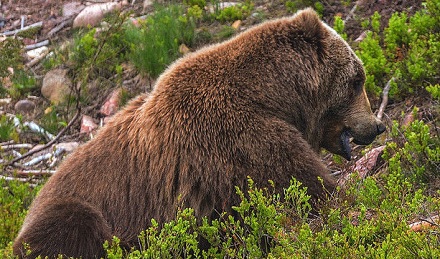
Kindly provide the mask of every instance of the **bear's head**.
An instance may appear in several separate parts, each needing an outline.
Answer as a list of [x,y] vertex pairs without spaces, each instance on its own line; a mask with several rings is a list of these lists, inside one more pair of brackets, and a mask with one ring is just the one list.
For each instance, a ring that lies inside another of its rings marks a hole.
[[325,32],[321,37],[322,50],[325,56],[324,63],[326,73],[324,73],[325,77],[320,80],[325,85],[321,93],[322,101],[325,106],[325,111],[320,120],[321,126],[323,126],[323,132],[320,146],[331,152],[342,156],[348,160],[351,160],[351,153],[350,140],[359,145],[367,145],[373,142],[376,136],[384,132],[386,128],[382,122],[373,114],[370,105],[364,86],[365,80],[365,72],[362,63],[349,46],[334,30],[324,23],[320,22]]
[[[288,101],[301,108],[289,106],[291,110],[288,116],[293,117],[297,125],[313,148],[324,148],[331,152],[342,156],[348,160],[352,159],[351,154],[350,140],[357,144],[365,145],[371,143],[375,137],[385,131],[385,125],[378,120],[372,112],[366,93],[364,85],[365,79],[365,72],[361,61],[347,43],[330,27],[320,20],[317,14],[311,9],[304,9],[291,18],[290,22],[278,23],[279,27],[286,26],[281,34],[288,38],[289,45],[293,45],[293,51],[289,50],[286,54],[279,54],[284,61],[288,60],[290,73],[278,73],[279,80],[287,82],[287,87],[294,86],[296,100],[292,99]],[[298,97],[303,99],[298,101]]]

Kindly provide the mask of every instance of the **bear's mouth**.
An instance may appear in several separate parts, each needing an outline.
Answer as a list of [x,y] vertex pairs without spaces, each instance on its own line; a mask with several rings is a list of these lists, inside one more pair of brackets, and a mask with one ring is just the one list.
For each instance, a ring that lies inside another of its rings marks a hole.
[[368,145],[372,143],[375,137],[371,137],[366,139],[357,138],[353,136],[349,129],[344,129],[346,130],[343,130],[340,137],[340,141],[342,149],[342,154],[341,154],[346,160],[350,161],[351,159],[351,153],[352,149],[350,145],[350,141],[357,145]]
[[348,130],[344,130],[341,134],[340,138],[342,150],[342,154],[341,154],[346,160],[350,161],[351,159],[351,150],[350,141],[351,135],[349,131]]

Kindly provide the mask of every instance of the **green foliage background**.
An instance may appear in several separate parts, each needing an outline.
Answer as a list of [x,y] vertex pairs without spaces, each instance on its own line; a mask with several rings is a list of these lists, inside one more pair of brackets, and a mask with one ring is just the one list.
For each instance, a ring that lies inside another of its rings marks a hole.
[[[125,252],[118,246],[118,237],[104,244],[109,258],[440,258],[439,223],[420,231],[410,230],[409,223],[440,214],[440,193],[437,188],[440,169],[440,145],[437,116],[428,121],[419,119],[417,107],[411,114],[416,119],[404,126],[393,120],[386,139],[383,165],[379,174],[358,180],[355,173],[345,186],[322,202],[320,211],[312,211],[306,189],[294,178],[283,194],[274,193],[274,188],[261,189],[248,179],[249,185],[246,190],[236,190],[242,201],[234,209],[239,216],[235,218],[223,212],[216,221],[197,220],[191,208],[180,209],[174,220],[161,227],[152,219],[152,226],[138,235],[142,249]],[[206,11],[208,2],[219,5],[219,1],[194,0],[160,7],[136,26],[129,22],[129,15],[108,17],[108,26],[98,33],[95,29],[78,32],[73,44],[67,49],[58,51],[45,62],[46,70],[63,64],[71,69],[72,77],[82,90],[78,98],[86,104],[93,98],[84,86],[93,79],[100,78],[102,83],[115,74],[116,81],[121,80],[122,64],[129,61],[141,73],[155,79],[171,62],[183,55],[179,51],[179,45],[195,46],[198,39],[215,39],[219,36],[196,28],[204,22],[219,22],[225,24],[229,36],[236,32],[226,23],[250,16],[255,3],[245,0],[241,5],[221,10],[217,7],[212,15]],[[413,95],[422,95],[435,105],[432,109],[438,116],[440,96],[439,81],[440,61],[440,0],[425,1],[422,9],[410,17],[404,13],[394,13],[386,25],[381,26],[378,13],[362,23],[367,32],[364,40],[358,43],[350,42],[364,63],[367,74],[366,89],[371,96],[378,98],[387,82],[392,81],[390,101],[398,101]],[[29,205],[40,187],[0,178],[0,256],[11,258],[11,242],[18,232]],[[2,92],[16,97],[25,94],[34,84],[25,72],[21,78],[15,79],[14,89]],[[2,116],[0,120],[0,137],[2,141],[19,138],[8,117]],[[19,64],[19,48],[6,41],[0,51],[6,51],[7,63]],[[323,8],[319,1],[285,1],[286,8],[292,12],[306,3],[318,9]],[[335,17],[334,29],[345,38],[343,19]],[[58,124],[52,120],[65,108],[60,106],[47,115],[51,124]],[[200,250],[198,244],[202,237],[212,246],[206,250]],[[6,76],[8,72],[0,60],[0,76]],[[106,86],[111,87],[118,83],[110,82]],[[17,65],[13,67],[19,72],[22,68]]]

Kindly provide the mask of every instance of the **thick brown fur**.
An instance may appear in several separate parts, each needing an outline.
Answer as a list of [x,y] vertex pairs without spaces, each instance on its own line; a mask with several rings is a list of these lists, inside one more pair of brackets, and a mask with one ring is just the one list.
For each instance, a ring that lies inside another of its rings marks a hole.
[[[302,182],[315,200],[335,188],[335,183],[318,156],[319,148],[325,148],[340,155],[348,155],[341,142],[341,134],[348,130],[357,142],[370,143],[381,130],[370,109],[363,86],[365,77],[361,62],[343,40],[319,20],[314,11],[307,9],[292,17],[270,21],[255,27],[223,43],[207,47],[175,62],[158,80],[151,94],[138,96],[92,139],[68,157],[42,189],[30,208],[28,215],[14,245],[15,254],[23,253],[22,243],[29,244],[33,257],[38,254],[53,256],[59,253],[71,256],[87,258],[103,256],[102,243],[113,235],[119,237],[128,246],[137,246],[137,234],[148,227],[152,218],[162,223],[172,219],[178,206],[194,208],[196,216],[214,217],[217,211],[229,211],[238,201],[234,186],[246,189],[248,175],[252,178],[257,186],[265,186],[271,178],[279,191],[288,186],[292,176]],[[318,178],[323,178],[323,186]]]

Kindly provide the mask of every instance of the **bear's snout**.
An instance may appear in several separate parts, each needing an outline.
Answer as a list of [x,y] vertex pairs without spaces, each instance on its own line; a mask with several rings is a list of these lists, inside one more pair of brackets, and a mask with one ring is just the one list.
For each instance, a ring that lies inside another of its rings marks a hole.
[[385,133],[386,127],[382,122],[378,120],[377,123],[377,135],[379,135],[383,133],[384,131]]
[[360,145],[367,145],[372,143],[377,136],[381,134],[386,130],[386,126],[379,120],[374,118],[374,122],[370,125],[364,125],[360,127],[355,127],[355,129],[351,130],[350,133],[352,135],[354,143]]

